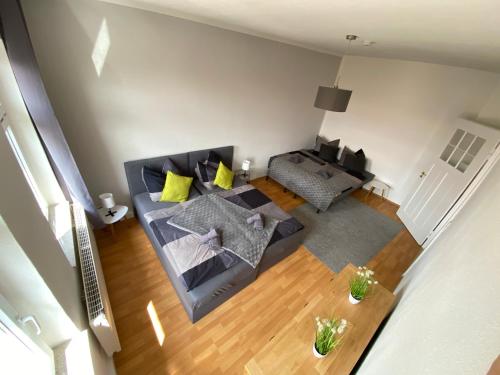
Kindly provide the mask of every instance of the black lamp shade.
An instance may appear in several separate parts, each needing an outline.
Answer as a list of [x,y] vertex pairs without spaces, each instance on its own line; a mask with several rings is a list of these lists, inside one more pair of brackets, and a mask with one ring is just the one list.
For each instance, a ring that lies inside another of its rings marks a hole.
[[351,95],[352,91],[340,89],[336,87],[329,87],[319,86],[314,106],[321,109],[338,112],[345,112],[347,108]]

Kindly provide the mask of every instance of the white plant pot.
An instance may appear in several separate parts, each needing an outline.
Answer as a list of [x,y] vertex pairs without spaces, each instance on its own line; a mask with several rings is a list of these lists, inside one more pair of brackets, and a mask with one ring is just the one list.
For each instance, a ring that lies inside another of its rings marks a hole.
[[351,293],[349,293],[349,302],[352,304],[357,304],[361,302],[363,300],[357,300],[357,299],[353,297]]
[[313,342],[312,349],[313,353],[316,358],[323,358],[327,355],[325,354],[326,355],[321,354],[317,351],[315,346],[315,342]]

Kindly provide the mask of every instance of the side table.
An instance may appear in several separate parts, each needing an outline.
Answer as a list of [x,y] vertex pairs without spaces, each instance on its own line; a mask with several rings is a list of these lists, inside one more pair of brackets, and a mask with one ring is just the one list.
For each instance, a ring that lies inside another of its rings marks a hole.
[[380,196],[385,199],[391,187],[390,185],[382,181],[377,179],[374,179],[369,183],[370,187],[368,194],[367,192],[367,197],[372,193],[377,190],[381,191],[380,192]]
[[250,181],[250,175],[249,171],[241,170],[237,170],[233,173],[235,173],[235,176],[237,176],[241,179],[247,183],[251,182]]
[[[111,226],[111,230],[113,237],[115,233],[114,224],[122,219],[127,214],[128,210],[128,206],[119,205],[115,205],[112,209],[108,209],[104,207],[99,208],[98,211],[104,223]],[[112,212],[113,214],[109,213]]]

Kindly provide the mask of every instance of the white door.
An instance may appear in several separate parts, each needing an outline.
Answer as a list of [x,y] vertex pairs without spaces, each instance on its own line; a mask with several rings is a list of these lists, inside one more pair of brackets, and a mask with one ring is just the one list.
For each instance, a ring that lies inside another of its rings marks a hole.
[[404,224],[418,243],[422,244],[435,228],[470,183],[492,153],[500,139],[500,131],[483,125],[462,119],[458,119],[441,152],[426,171],[422,171],[419,176],[420,180],[415,191],[406,198],[397,213]]

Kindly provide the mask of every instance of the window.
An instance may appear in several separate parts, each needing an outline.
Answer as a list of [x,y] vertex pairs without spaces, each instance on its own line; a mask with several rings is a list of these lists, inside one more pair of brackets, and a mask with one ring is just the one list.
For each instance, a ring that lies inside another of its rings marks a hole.
[[451,138],[448,144],[443,151],[440,157],[440,159],[446,162],[451,166],[464,173],[486,141],[485,139],[465,131],[461,129],[457,129]]
[[[16,137],[13,129],[10,125],[7,115],[3,110],[0,102],[0,120],[6,137],[9,143],[30,188],[41,211],[49,223],[55,236],[62,248],[69,262],[73,267],[77,265],[74,252],[74,246],[70,208],[69,203],[65,200],[62,192],[53,173],[45,154],[38,156],[38,166],[44,160],[48,171],[44,173],[44,178],[38,179],[33,174],[26,157]],[[44,194],[41,188],[41,184],[49,185],[49,191],[55,191],[56,200],[52,194]]]
[[25,106],[4,47],[0,39],[0,117],[2,125],[3,135],[8,141],[37,203],[41,211],[48,221],[57,240],[71,265],[76,266],[70,207],[56,178],[40,140]]
[[2,128],[3,128],[7,139],[20,166],[27,181],[44,216],[48,219],[49,209],[49,204],[43,196],[33,176],[21,151],[18,143],[11,128],[8,124],[7,117],[0,104],[0,112]]

